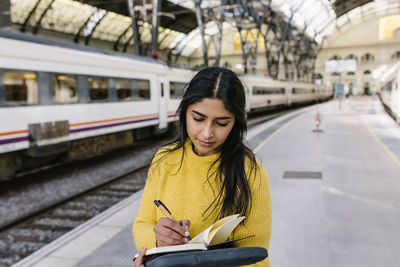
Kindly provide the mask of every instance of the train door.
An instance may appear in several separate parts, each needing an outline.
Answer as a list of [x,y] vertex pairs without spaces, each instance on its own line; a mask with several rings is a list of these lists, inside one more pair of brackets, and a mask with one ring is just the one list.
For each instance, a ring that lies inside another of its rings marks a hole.
[[289,106],[292,104],[292,87],[288,85],[286,85],[285,88],[285,93],[288,107]]
[[159,95],[158,104],[159,124],[159,129],[165,129],[167,128],[167,124],[168,110],[167,111],[168,105],[168,91],[169,93],[168,87],[167,89],[168,84],[165,78],[166,77],[160,77],[159,80]]
[[247,113],[250,112],[251,105],[250,100],[252,99],[252,95],[251,91],[252,85],[248,85],[247,87],[246,85],[244,86],[245,90],[245,94],[246,100],[245,105],[245,109]]

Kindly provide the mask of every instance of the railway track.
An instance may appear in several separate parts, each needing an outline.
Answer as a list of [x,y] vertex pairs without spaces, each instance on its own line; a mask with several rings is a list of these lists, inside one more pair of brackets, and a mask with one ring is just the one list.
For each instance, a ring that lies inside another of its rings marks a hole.
[[25,257],[69,231],[100,213],[110,207],[143,188],[146,179],[147,171],[147,167],[143,167],[121,176],[113,178],[113,180],[72,197],[44,210],[42,210],[28,219],[21,222],[5,231],[0,234],[0,266],[9,266]]
[[[144,187],[147,174],[147,167],[143,165],[138,167],[134,170],[115,177],[108,181],[97,185],[89,189],[69,197],[37,211],[22,217],[10,225],[0,229],[0,266],[9,266],[29,255],[69,231],[138,191]],[[290,112],[291,111],[281,111],[276,113],[260,116],[255,116],[249,119],[249,128],[253,127],[259,124]]]

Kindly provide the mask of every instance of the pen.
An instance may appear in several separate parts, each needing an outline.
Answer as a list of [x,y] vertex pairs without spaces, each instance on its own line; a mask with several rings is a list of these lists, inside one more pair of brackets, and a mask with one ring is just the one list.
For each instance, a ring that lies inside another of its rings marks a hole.
[[[176,220],[172,215],[170,211],[168,209],[162,202],[161,200],[154,200],[155,205],[163,212],[163,214],[167,216],[168,218],[176,221]],[[185,236],[189,241],[191,240],[190,236]]]

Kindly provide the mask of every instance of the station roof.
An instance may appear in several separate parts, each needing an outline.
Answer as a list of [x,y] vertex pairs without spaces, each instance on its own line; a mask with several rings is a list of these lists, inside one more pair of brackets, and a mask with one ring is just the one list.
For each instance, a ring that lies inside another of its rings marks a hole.
[[[167,0],[161,0],[162,14],[163,14],[160,18],[160,26],[162,27],[171,29],[179,32],[188,33],[197,27],[197,23],[194,11],[190,9],[184,7]],[[109,1],[89,0],[78,0],[79,2],[112,12],[126,16],[130,16],[128,11],[127,4],[126,0]],[[135,6],[143,6],[143,0],[135,0],[134,3]],[[148,5],[148,9],[152,8],[152,4]],[[146,1],[150,3],[152,1]]]
[[[127,0],[117,0],[113,1],[105,0],[11,0],[11,19],[14,24],[27,25],[36,28],[76,35],[81,32],[83,37],[88,36],[92,38],[111,42],[132,43],[132,35],[131,18],[128,13]],[[361,19],[370,14],[383,12],[395,9],[400,14],[400,0],[271,0],[253,0],[255,8],[271,3],[271,9],[300,32],[320,43],[326,36],[330,36],[347,23]],[[194,10],[194,0],[161,0],[160,33],[160,49],[172,49],[178,43],[186,48],[183,55],[187,56],[200,46],[197,22]],[[135,9],[145,16],[151,16],[152,5],[150,0],[133,0]],[[142,41],[151,42],[151,24],[140,21]],[[202,7],[208,8],[219,7],[221,2],[217,0],[202,0]],[[235,26],[228,20],[224,23],[224,27]],[[216,25],[211,25],[209,32],[216,31]],[[228,3],[234,3],[234,0],[228,1]]]

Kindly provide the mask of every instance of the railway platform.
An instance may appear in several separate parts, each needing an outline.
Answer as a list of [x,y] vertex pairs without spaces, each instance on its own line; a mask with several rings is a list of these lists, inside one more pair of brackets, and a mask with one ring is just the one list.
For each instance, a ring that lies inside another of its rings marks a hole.
[[[398,251],[400,244],[400,174],[400,127],[384,111],[378,99],[374,97],[355,97],[341,101],[335,100],[299,110],[257,126],[248,133],[248,142],[264,165],[269,176],[272,194],[273,224],[269,254],[273,265],[282,267],[323,266],[365,266],[397,266],[400,262]],[[141,195],[140,191],[51,243],[13,266],[130,266],[136,250],[132,238],[131,227],[139,206]],[[317,119],[321,123],[316,127]]]

